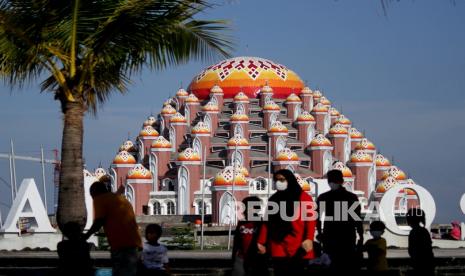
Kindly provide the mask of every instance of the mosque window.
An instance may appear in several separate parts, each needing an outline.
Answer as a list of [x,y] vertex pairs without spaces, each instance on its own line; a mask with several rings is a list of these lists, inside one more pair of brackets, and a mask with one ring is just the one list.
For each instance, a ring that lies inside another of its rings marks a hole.
[[217,161],[207,161],[207,166],[209,166],[219,168],[224,168],[225,164],[224,165],[224,160],[219,160]]
[[251,150],[258,151],[260,151],[265,152],[267,148],[265,145],[263,146],[251,146]]
[[250,134],[250,138],[252,138],[264,136],[264,133],[258,132],[251,132]]
[[300,161],[300,164],[298,164],[302,167],[303,167],[307,168],[310,167],[310,161]]
[[154,215],[161,215],[161,206],[160,202],[154,202],[153,209],[154,207]]
[[280,114],[285,115],[287,115],[287,110],[282,110],[281,109]]
[[260,112],[260,110],[254,109],[252,110],[250,110],[250,114],[253,115],[261,113]]
[[302,146],[291,146],[290,149],[294,151],[297,150],[302,150],[303,149]]
[[213,146],[212,148],[212,152],[216,152],[221,151],[227,149],[223,146]]
[[214,135],[218,137],[229,138],[229,133],[227,132],[219,132]]
[[255,190],[260,191],[265,191],[267,188],[267,182],[266,180],[262,178],[259,178],[255,180]]
[[262,123],[261,120],[251,120],[250,119],[249,124],[254,125],[258,125],[259,127]]
[[175,205],[174,202],[170,201],[168,201],[167,204],[167,215],[175,215],[176,213],[175,209]]
[[289,132],[288,136],[289,134],[289,137],[297,139],[297,132]]
[[224,109],[223,114],[232,115],[233,113],[233,111],[231,110],[225,110]]

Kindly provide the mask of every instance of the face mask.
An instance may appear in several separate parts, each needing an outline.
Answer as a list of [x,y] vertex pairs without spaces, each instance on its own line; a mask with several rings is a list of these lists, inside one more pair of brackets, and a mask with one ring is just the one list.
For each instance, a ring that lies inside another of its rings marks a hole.
[[277,181],[275,182],[276,188],[278,191],[282,191],[286,189],[288,185],[287,181]]
[[330,183],[332,182],[328,183],[331,190],[334,190],[339,189],[341,185],[340,184],[332,183]]
[[381,236],[383,233],[383,231],[370,231],[371,236],[374,236],[372,237],[377,238],[381,237]]

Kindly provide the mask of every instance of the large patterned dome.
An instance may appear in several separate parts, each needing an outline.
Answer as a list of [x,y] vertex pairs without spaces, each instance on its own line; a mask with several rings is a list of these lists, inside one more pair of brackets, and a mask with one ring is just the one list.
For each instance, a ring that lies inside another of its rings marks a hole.
[[220,86],[224,93],[224,98],[232,98],[239,92],[244,92],[248,97],[255,98],[261,87],[267,84],[273,88],[274,98],[285,98],[293,93],[299,93],[305,85],[298,75],[291,70],[282,65],[266,59],[255,57],[237,57],[224,60],[205,69],[196,76],[194,78],[189,86],[188,90],[201,99],[206,99],[210,93],[210,89],[215,85]]

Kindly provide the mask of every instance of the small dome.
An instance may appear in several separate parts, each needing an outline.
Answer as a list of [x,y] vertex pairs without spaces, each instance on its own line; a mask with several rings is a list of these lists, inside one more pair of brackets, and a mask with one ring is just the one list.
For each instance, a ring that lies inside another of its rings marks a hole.
[[318,134],[311,140],[310,145],[312,147],[319,147],[323,146],[327,147],[331,147],[332,145],[329,139],[327,138],[322,134]]
[[329,110],[327,106],[326,106],[321,103],[318,103],[313,107],[312,112],[328,112],[328,110]]
[[176,114],[171,117],[170,118],[170,122],[173,123],[186,123],[187,121],[186,119],[181,113],[177,112]]
[[357,129],[353,127],[349,129],[349,132],[351,139],[359,139],[364,138],[364,137],[363,133],[357,130]]
[[158,137],[159,135],[159,133],[151,126],[146,126],[139,132],[139,136],[142,137]]
[[321,98],[322,96],[322,92],[319,90],[317,90],[313,92],[313,96],[315,100],[317,100]]
[[368,140],[369,139],[364,138],[355,146],[355,150],[376,150],[376,148],[373,143]]
[[245,177],[249,177],[249,172],[246,168],[242,166],[236,165],[235,168],[235,170],[239,172],[245,176]]
[[353,177],[353,173],[352,172],[343,162],[339,161],[337,161],[332,165],[332,169],[338,170],[342,172],[343,173],[343,177],[348,178]]
[[247,181],[245,177],[239,170],[235,170],[232,166],[227,166],[221,171],[216,175],[213,181],[213,185],[218,186],[232,186],[234,181],[234,185],[243,186],[247,185]]
[[270,100],[266,102],[263,108],[263,110],[278,110],[279,112],[280,108],[274,101]]
[[280,151],[279,152],[276,158],[276,161],[298,161],[299,159],[298,155],[295,152],[288,148],[285,148]]
[[241,112],[237,112],[235,113],[230,117],[230,121],[240,121],[245,122],[243,121],[248,122],[249,120],[249,118],[245,113]]
[[176,109],[174,108],[169,104],[164,106],[161,112],[161,114],[166,115],[174,115],[176,113]]
[[188,96],[188,92],[182,88],[181,88],[176,92],[176,96],[181,97],[186,97]]
[[206,105],[202,106],[202,111],[211,111],[216,112],[214,111],[218,112],[219,110],[218,105],[214,103],[211,101],[209,101]]
[[147,126],[153,126],[156,122],[156,118],[154,116],[150,116],[144,121],[143,125],[144,127]]
[[241,92],[237,93],[234,97],[234,101],[249,101],[249,98],[244,92]]
[[[408,195],[417,195],[415,191],[411,189],[407,188],[403,190],[405,191],[404,192]],[[409,180],[408,178],[406,184],[415,185],[417,185],[413,180],[409,178]]]
[[380,182],[376,188],[376,192],[379,193],[384,193],[390,189],[391,188],[398,184],[397,180],[393,177],[387,177],[386,179]]
[[311,192],[311,187],[309,183],[303,178],[298,174],[295,174],[295,176],[299,185],[300,185],[303,191],[307,192]]
[[302,111],[304,112],[301,112],[297,118],[297,121],[300,122],[314,122],[315,120],[315,118],[308,112],[306,111]]
[[278,121],[274,121],[271,126],[268,130],[268,132],[279,133],[288,133],[288,131],[287,127],[282,124],[282,122]]
[[191,133],[192,134],[210,134],[210,130],[208,125],[204,122],[200,121],[192,128]]
[[337,122],[334,126],[329,129],[329,134],[338,135],[336,134],[341,134],[345,135],[348,134],[348,130],[342,125],[338,123]]
[[383,174],[382,179],[385,179],[391,176],[392,177],[399,181],[406,180],[407,180],[407,177],[405,173],[396,166],[392,166]]
[[131,140],[127,140],[120,146],[119,151],[126,151],[130,153],[137,152],[137,150],[135,146]]
[[99,181],[102,177],[107,176],[107,172],[101,167],[100,167],[96,169],[94,173],[94,175]]
[[180,153],[179,154],[177,160],[180,161],[201,161],[201,159],[199,153],[191,148],[186,148],[185,150]]
[[210,93],[219,94],[223,94],[223,90],[220,86],[215,84],[210,90]]
[[143,165],[139,164],[137,164],[131,169],[130,169],[127,175],[127,179],[152,179],[152,175],[150,171],[146,169]]
[[300,103],[302,102],[300,98],[300,97],[293,93],[289,95],[286,99],[286,103]]
[[186,103],[198,103],[199,101],[199,100],[195,95],[191,93],[192,94],[189,94],[187,98],[185,100]]
[[338,118],[336,122],[337,123],[341,124],[345,126],[349,126],[351,125],[351,121],[348,118],[341,114]]
[[260,93],[273,93],[273,90],[268,84],[267,82],[260,90]]
[[136,161],[133,155],[132,155],[126,151],[120,151],[116,156],[113,161],[113,164],[136,164]]
[[355,163],[372,163],[373,161],[373,160],[370,154],[369,154],[364,151],[362,151],[358,150],[353,153],[352,154],[350,158],[350,162]]
[[163,103],[163,107],[167,106],[168,105],[172,105],[170,104],[174,101],[170,98],[169,98]]
[[375,162],[377,167],[390,167],[391,165],[390,161],[384,156],[381,154],[377,154],[375,158]]
[[324,105],[329,106],[331,105],[331,101],[329,100],[324,96],[322,96],[319,101],[319,103],[320,103]]
[[167,139],[162,136],[158,136],[158,137],[154,139],[151,145],[151,148],[171,148],[172,146],[172,144]]
[[338,117],[340,116],[340,112],[335,108],[334,107],[330,107],[329,111],[331,116],[334,117]]
[[243,137],[239,134],[235,134],[233,137],[228,140],[227,145],[227,146],[231,147],[240,146],[249,146],[249,143],[247,139]]
[[308,94],[312,95],[313,93],[313,91],[307,86],[305,86],[301,91],[300,93],[303,94]]

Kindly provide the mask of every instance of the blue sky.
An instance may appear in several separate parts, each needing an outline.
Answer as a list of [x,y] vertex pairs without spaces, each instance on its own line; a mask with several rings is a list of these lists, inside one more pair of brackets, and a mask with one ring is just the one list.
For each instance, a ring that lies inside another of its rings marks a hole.
[[[201,16],[207,18],[229,19],[237,47],[234,54],[264,57],[285,65],[293,70],[313,88],[320,87],[328,98],[388,157],[419,184],[424,186],[432,193],[437,205],[436,222],[448,222],[452,219],[465,220],[459,209],[459,198],[465,191],[465,177],[463,170],[465,123],[465,4],[459,1],[454,5],[448,0],[394,1],[390,4],[387,18],[383,13],[380,2],[371,0],[353,1],[307,0],[277,1],[236,1],[225,2]],[[129,135],[133,138],[137,134],[143,121],[151,113],[160,111],[162,101],[175,93],[181,82],[187,86],[193,76],[212,62],[191,62],[185,65],[159,72],[145,71],[134,79],[129,93],[124,96],[115,94],[99,112],[97,118],[87,116],[85,123],[85,139],[84,150],[87,166],[93,170],[100,163],[108,167],[118,147]],[[0,153],[9,151],[9,138],[15,139],[18,155],[38,155],[40,145],[44,145],[48,158],[52,157],[51,149],[60,148],[62,122],[58,104],[51,95],[40,94],[37,83],[23,89],[10,91],[8,87],[0,85]],[[1,178],[9,182],[8,161],[0,159],[0,205],[4,218],[10,201],[8,189]],[[18,182],[25,177],[35,177],[37,184],[41,182],[39,165],[18,161]],[[46,173],[49,197],[53,199],[52,169],[48,168]]]

